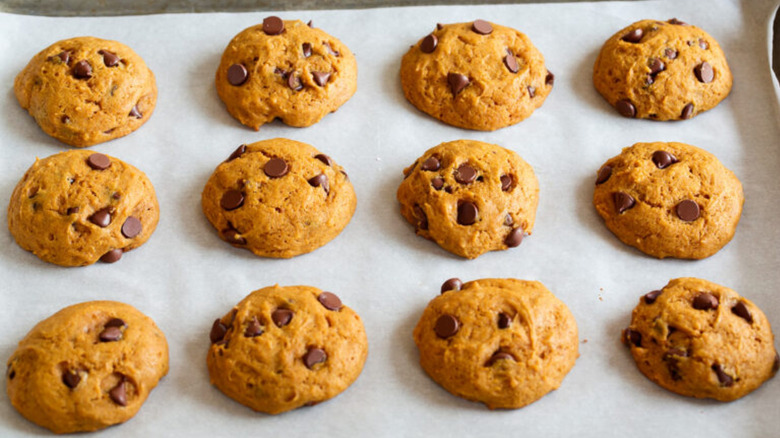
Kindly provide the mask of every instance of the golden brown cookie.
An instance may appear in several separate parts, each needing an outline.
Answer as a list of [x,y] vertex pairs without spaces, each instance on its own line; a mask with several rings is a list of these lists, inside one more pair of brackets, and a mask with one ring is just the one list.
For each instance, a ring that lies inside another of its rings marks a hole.
[[706,151],[687,144],[674,142],[636,143],[623,150],[621,154],[608,160],[597,173],[593,204],[608,228],[623,242],[655,257],[662,258],[669,257],[691,259],[701,259],[713,255],[732,239],[741,215],[744,199],[741,183],[731,171],[724,167],[716,157]]
[[210,335],[211,344],[207,357],[211,383],[231,398],[257,411],[274,414],[323,402],[341,393],[355,381],[361,372],[368,353],[367,339],[361,319],[353,310],[345,306],[335,294],[307,286],[281,287],[277,285],[252,292],[224,316],[214,322]]
[[714,107],[729,94],[732,84],[732,75],[723,52],[715,39],[701,29],[675,19],[666,21],[642,20],[623,29],[606,41],[594,65],[593,79],[595,87],[603,97],[625,117],[658,120],[685,120]]
[[35,162],[27,171],[14,190],[8,206],[8,226],[17,243],[24,249],[32,252],[42,260],[62,266],[82,266],[92,264],[99,260],[109,263],[118,262],[123,253],[141,246],[155,230],[159,217],[159,208],[154,188],[144,173],[119,159],[87,150],[72,150],[59,153]]
[[513,279],[484,279],[463,283],[454,277],[442,285],[442,294],[432,300],[425,309],[414,331],[414,339],[420,353],[420,364],[430,377],[452,394],[469,400],[482,402],[490,409],[503,408],[510,409],[519,408],[534,402],[558,387],[573,366],[578,355],[578,332],[575,319],[566,306],[539,282]]
[[202,209],[207,218],[218,231],[221,238],[236,247],[247,249],[261,257],[288,258],[313,251],[335,238],[348,224],[356,208],[356,198],[353,186],[343,168],[308,144],[281,138],[277,138],[239,146],[227,160],[218,166],[208,181],[202,193]]
[[263,23],[247,28],[233,38],[225,50],[216,74],[216,88],[229,113],[243,124],[256,130],[262,125],[278,118],[288,126],[305,127],[316,123],[329,113],[334,112],[355,93],[357,85],[357,64],[353,54],[343,43],[321,30],[298,20],[292,21],[272,16],[264,19]]
[[541,106],[552,89],[554,77],[545,67],[544,58],[527,36],[517,30],[480,20],[472,22],[445,25],[439,24],[433,32],[411,47],[402,59],[400,73],[402,88],[407,99],[420,110],[450,125],[475,130],[490,131],[515,124],[530,116],[533,111]]
[[754,304],[731,289],[697,278],[679,278],[670,281],[663,289],[650,292],[643,296],[633,311],[630,325],[622,334],[622,340],[630,349],[638,368],[647,378],[668,390],[686,396],[731,401],[747,395],[776,373],[780,362],[774,344],[774,337],[769,323],[762,311]]
[[93,431],[127,421],[134,416],[159,381],[168,371],[168,346],[165,337],[153,320],[128,304],[110,301],[92,301],[69,306],[37,324],[20,343],[8,361],[6,377],[7,391],[12,404],[25,418],[56,433],[68,433]]
[[26,109],[47,134],[67,144],[78,147],[85,147],[127,135],[137,129],[149,119],[155,107],[157,95],[155,77],[139,55],[122,43],[90,37],[78,37],[57,42],[37,54],[16,78],[14,84],[14,92],[22,108]]
[[429,150],[404,171],[405,178],[398,189],[397,198],[401,205],[401,214],[415,227],[418,235],[434,241],[446,250],[466,258],[475,258],[488,251],[503,250],[520,245],[525,235],[530,235],[533,228],[538,200],[538,182],[531,166],[513,151],[495,145],[472,140],[459,140],[441,144]]

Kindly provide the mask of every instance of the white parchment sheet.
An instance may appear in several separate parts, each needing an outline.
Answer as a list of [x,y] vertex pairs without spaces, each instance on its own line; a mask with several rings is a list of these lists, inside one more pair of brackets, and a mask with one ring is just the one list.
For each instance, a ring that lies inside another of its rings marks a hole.
[[[23,336],[39,321],[65,306],[86,300],[107,299],[128,302],[155,319],[170,343],[170,371],[133,420],[100,433],[104,436],[358,436],[362,437],[495,436],[714,436],[758,437],[777,436],[780,425],[780,377],[743,399],[728,404],[679,397],[653,384],[640,374],[618,338],[640,296],[680,276],[702,277],[736,290],[764,309],[777,334],[780,330],[780,248],[780,157],[778,100],[768,61],[769,25],[777,0],[685,1],[533,5],[463,6],[275,13],[285,19],[310,20],[351,47],[359,62],[359,91],[341,109],[310,128],[292,128],[276,122],[252,132],[229,116],[214,89],[214,76],[222,51],[235,34],[272,13],[192,14],[105,18],[45,18],[0,14],[0,201],[6,204],[16,183],[34,160],[69,148],[44,134],[13,97],[12,80],[34,54],[57,40],[86,34],[121,41],[140,53],[156,75],[160,92],[156,110],[148,123],[131,135],[91,148],[129,162],[147,173],[157,191],[161,208],[160,224],[149,241],[116,264],[67,269],[47,264],[19,248],[6,230],[0,231],[0,359],[5,362]],[[494,276],[539,280],[569,306],[579,325],[581,356],[559,389],[521,410],[493,411],[450,395],[427,377],[420,367],[411,332],[427,302],[438,294],[442,281],[454,276],[467,280]],[[251,291],[274,283],[311,285],[334,292],[363,317],[371,349],[363,373],[353,386],[330,402],[276,416],[258,414],[228,398],[210,385],[205,360],[211,323]],[[357,213],[339,238],[312,253],[287,260],[262,259],[222,242],[200,211],[200,193],[212,170],[240,144],[282,136],[311,144],[346,167],[358,195]],[[603,162],[637,141],[683,141],[711,151],[743,181],[746,207],[733,241],[716,255],[702,261],[656,260],[622,244],[604,226],[591,204],[595,173]],[[541,185],[536,229],[518,248],[464,261],[416,235],[400,214],[395,195],[404,168],[431,146],[461,138],[487,141],[515,150],[534,167]],[[404,99],[398,75],[401,56],[439,23],[471,21],[477,17],[516,28],[530,36],[556,77],[554,89],[542,107],[520,124],[493,132],[475,132],[447,126],[416,110]],[[591,77],[594,60],[603,42],[622,27],[645,17],[664,20],[674,17],[702,27],[721,43],[736,78],[731,95],[716,108],[685,122],[654,122],[621,118],[594,90]],[[0,393],[0,436],[39,435],[48,432],[24,420]]]

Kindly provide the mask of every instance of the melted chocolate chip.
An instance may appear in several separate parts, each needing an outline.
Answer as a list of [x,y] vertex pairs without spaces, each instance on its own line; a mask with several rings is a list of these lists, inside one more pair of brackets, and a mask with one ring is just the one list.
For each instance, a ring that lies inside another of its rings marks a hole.
[[263,20],[262,28],[264,33],[270,36],[277,35],[281,34],[284,30],[284,22],[279,17],[275,16],[269,16]]
[[271,318],[275,325],[280,328],[285,326],[289,324],[292,319],[294,314],[292,310],[283,308],[278,308],[272,313]]
[[717,309],[719,305],[719,301],[717,297],[712,294],[704,292],[706,293],[701,293],[695,297],[692,304],[695,309],[700,310],[713,310]]
[[658,58],[651,58],[649,63],[650,73],[650,74],[654,76],[661,72],[665,70],[666,68],[665,64]]
[[459,278],[450,278],[442,284],[440,292],[443,293],[449,291],[457,291],[461,290],[463,283]]
[[626,42],[633,43],[639,43],[644,35],[644,31],[641,28],[637,28],[625,34],[621,39]]
[[635,201],[633,197],[626,193],[622,192],[617,192],[613,194],[613,199],[617,210],[619,214],[620,214],[634,207],[635,205]]
[[524,235],[523,229],[518,227],[511,230],[504,240],[504,242],[507,246],[507,247],[511,248],[519,246],[522,242]]
[[752,324],[753,320],[752,315],[746,305],[742,301],[738,301],[731,309],[731,312],[736,315],[745,320],[748,324]]
[[243,245],[247,243],[246,239],[240,236],[240,234],[237,230],[233,229],[227,229],[223,231],[223,236],[229,243]]
[[504,225],[507,226],[512,226],[514,223],[514,221],[510,213],[505,216]]
[[627,328],[624,332],[624,338],[627,343],[630,343],[637,347],[641,347],[642,336],[640,332]]
[[262,335],[264,332],[262,327],[256,316],[254,316],[249,323],[246,328],[244,332],[244,337],[254,337]]
[[309,58],[312,54],[312,48],[311,44],[307,42],[302,44],[302,51],[304,58]]
[[428,230],[428,225],[427,216],[420,206],[416,204],[413,208],[414,215],[418,220],[416,225],[418,229],[424,230]]
[[513,179],[512,176],[508,175],[503,175],[500,177],[501,187],[502,191],[509,191],[512,187],[513,183]]
[[695,201],[691,200],[684,200],[677,205],[676,210],[678,217],[682,220],[688,222],[694,221],[700,217],[700,207]]
[[431,156],[423,162],[421,166],[421,170],[426,171],[435,171],[440,169],[440,163],[439,159],[433,156]]
[[62,376],[62,382],[71,389],[73,389],[77,387],[81,380],[81,376],[79,375],[77,371],[69,370],[64,372]]
[[125,238],[131,238],[135,237],[142,232],[142,224],[140,220],[135,217],[131,216],[126,219],[121,228],[121,232]]
[[555,75],[548,70],[545,79],[545,84],[549,86],[553,86],[554,84]]
[[99,335],[99,340],[102,342],[114,342],[118,341],[122,339],[123,335],[121,328],[116,326],[112,326],[110,327],[106,327]]
[[535,87],[531,86],[528,86],[527,89],[529,96],[529,98],[534,98],[535,96]]
[[77,79],[88,79],[92,77],[93,71],[91,66],[88,61],[82,60],[75,64],[72,69],[72,75]]
[[328,156],[324,154],[318,154],[313,158],[317,159],[325,164],[330,167],[332,167],[333,161],[332,163],[332,159]]
[[242,144],[233,152],[231,154],[225,162],[229,162],[236,159],[241,157],[247,150],[246,144]]
[[111,52],[107,50],[99,50],[98,53],[103,55],[103,59],[105,67],[114,67],[119,64],[120,58],[116,54]]
[[109,395],[112,401],[118,405],[123,406],[127,406],[127,399],[126,382],[123,378],[114,388],[109,391]]
[[229,211],[234,210],[242,206],[244,202],[244,195],[241,191],[237,190],[229,190],[223,194],[220,203],[221,207],[225,210]]
[[137,119],[141,119],[143,116],[141,112],[139,110],[136,104],[131,110],[129,113],[130,118],[131,117],[135,117]]
[[436,335],[440,338],[445,339],[455,335],[459,329],[459,321],[453,316],[448,314],[444,314],[438,318],[435,324],[434,329]]
[[612,171],[612,167],[608,165],[603,165],[599,170],[597,174],[596,183],[596,185],[599,185],[605,182],[611,177]]
[[338,296],[330,292],[322,292],[317,298],[320,303],[328,310],[337,311],[342,307],[342,302]]
[[700,82],[705,83],[711,83],[714,79],[714,73],[713,69],[711,65],[705,61],[700,64],[694,68],[694,72],[696,77]]
[[216,343],[222,340],[226,334],[228,328],[222,323],[220,319],[216,319],[213,324],[210,333],[209,337],[212,344]]
[[721,365],[717,363],[714,363],[711,368],[715,373],[721,386],[726,387],[730,387],[734,384],[734,379],[730,375],[726,374]]
[[645,304],[653,304],[661,293],[662,293],[662,290],[654,290],[644,295],[644,300]]
[[322,187],[326,193],[329,193],[329,185],[327,176],[324,174],[320,174],[308,180],[309,184],[314,187]]
[[245,83],[248,78],[248,72],[245,66],[241,64],[233,64],[228,68],[227,73],[227,79],[230,84],[235,86],[239,86]]
[[127,325],[124,320],[123,320],[119,318],[111,318],[104,326],[105,328],[110,327],[116,327],[125,328],[128,326]]
[[666,48],[668,49],[665,49],[664,53],[666,57],[667,58],[672,60],[677,58],[678,54],[678,51],[674,49],[670,48]]
[[442,177],[438,176],[431,180],[431,183],[435,190],[439,190],[443,187],[444,183],[444,179]]
[[98,226],[104,228],[110,225],[112,218],[110,212],[111,210],[109,206],[99,210],[94,213],[88,219],[89,221]]
[[437,30],[439,30],[443,29],[444,25],[440,23],[436,23],[438,24],[436,26]]
[[287,77],[287,84],[289,88],[295,91],[299,91],[303,88],[303,84],[299,77],[294,74],[295,73],[290,73]]
[[678,18],[673,18],[666,21],[670,24],[676,25],[680,25],[684,26],[688,24],[684,22],[677,19]]
[[100,153],[93,153],[87,158],[87,163],[92,169],[97,170],[104,170],[108,169],[111,165],[111,161],[108,156]]
[[455,180],[462,184],[468,184],[474,182],[477,178],[477,170],[468,164],[464,163],[458,167],[454,174]]
[[652,160],[658,169],[664,169],[673,164],[677,163],[678,161],[676,157],[670,153],[666,151],[659,150],[654,152],[652,156]]
[[509,53],[504,58],[504,63],[508,70],[512,73],[517,73],[519,70],[519,66],[516,59],[513,54]]
[[106,263],[114,263],[121,259],[124,251],[118,248],[117,249],[113,249],[109,251],[102,256],[101,255],[100,261]]
[[477,33],[482,35],[486,35],[491,34],[493,30],[492,26],[489,22],[482,20],[478,19],[473,22],[472,26],[472,30]]
[[432,34],[425,37],[422,41],[420,45],[420,50],[424,53],[432,53],[436,48],[438,44],[438,38]]
[[327,355],[323,349],[317,348],[310,348],[307,352],[303,357],[304,363],[307,368],[312,369],[314,365],[325,362],[327,359]]
[[460,93],[470,82],[468,78],[464,75],[456,73],[448,73],[447,80],[453,94],[456,95]]
[[53,56],[48,57],[48,61],[56,63],[59,63],[69,65],[70,61],[71,51],[63,51],[58,54]]
[[698,41],[700,49],[707,50],[709,47],[709,45],[707,41],[701,38]]
[[277,178],[281,177],[285,175],[289,172],[289,168],[285,160],[278,158],[272,158],[264,165],[264,173],[269,177],[273,178]]
[[616,102],[616,108],[621,115],[628,118],[634,118],[636,115],[636,109],[632,102],[627,99],[622,99]]
[[339,52],[334,50],[330,45],[329,43],[325,42],[323,42],[323,46],[325,47],[329,54],[339,57]]
[[80,208],[78,207],[71,207],[70,209],[69,207],[66,213],[68,215],[77,214],[80,210]]
[[493,365],[497,362],[503,360],[508,360],[515,361],[515,359],[511,354],[504,352],[498,351],[492,355],[490,359],[486,362],[485,366],[489,367]]
[[501,312],[503,313],[499,313],[497,323],[499,329],[506,329],[510,327],[512,321],[510,316],[505,313]]
[[684,120],[690,119],[693,115],[694,105],[691,103],[687,103],[684,107],[681,113],[681,119]]
[[321,87],[324,87],[328,82],[330,78],[331,74],[330,72],[322,72],[314,71],[316,72],[312,72],[313,79],[316,84]]
[[462,201],[458,206],[457,220],[458,224],[467,226],[475,223],[477,219],[478,215],[478,209],[476,205],[470,201]]

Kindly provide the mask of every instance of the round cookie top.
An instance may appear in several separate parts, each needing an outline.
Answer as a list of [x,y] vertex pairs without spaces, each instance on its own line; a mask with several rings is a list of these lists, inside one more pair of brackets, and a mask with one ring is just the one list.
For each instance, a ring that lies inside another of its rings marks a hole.
[[541,106],[552,89],[554,77],[545,67],[544,58],[527,36],[517,30],[480,20],[472,22],[445,25],[439,24],[433,32],[411,47],[402,59],[400,73],[402,88],[407,99],[420,110],[450,125],[475,130],[490,131],[515,124],[530,116],[533,111]]
[[259,256],[278,258],[288,258],[313,251],[335,238],[349,222],[356,208],[356,198],[354,189],[342,167],[308,144],[281,138],[277,138],[239,146],[224,163],[218,166],[208,181],[202,194],[202,209],[207,218],[218,231],[221,238],[234,246],[247,249]]
[[774,346],[774,337],[769,323],[762,311],[753,303],[730,289],[699,278],[679,278],[670,281],[663,289],[650,292],[643,296],[633,311],[630,326],[622,333],[622,340],[629,348],[639,370],[649,379],[666,389],[681,395],[725,401],[735,400],[753,391],[777,372],[780,361]]
[[430,377],[452,394],[469,400],[482,402],[489,408],[519,408],[532,403],[559,386],[578,358],[578,332],[575,319],[566,306],[539,282],[513,279],[481,279],[463,284],[457,279],[449,279],[442,287],[442,294],[429,303],[414,330],[414,339],[420,353],[420,364]]
[[409,167],[404,170],[405,179],[398,188],[397,198],[401,205],[401,214],[415,227],[418,235],[434,241],[447,251],[468,258],[475,258],[488,251],[501,250],[520,245],[524,235],[530,235],[533,228],[538,200],[538,182],[531,166],[514,152],[496,145],[470,140],[459,140],[441,144],[428,150]]
[[288,126],[305,127],[316,123],[329,113],[334,112],[355,93],[357,85],[357,63],[351,51],[340,41],[321,30],[299,21],[282,20],[274,16],[265,18],[263,23],[247,28],[234,37],[225,50],[216,73],[216,88],[229,113],[243,124],[256,130],[262,125],[278,118]]
[[621,154],[608,160],[598,171],[593,201],[595,207],[609,229],[624,243],[637,248],[645,253],[658,258],[672,257],[690,259],[702,259],[715,253],[728,243],[733,236],[740,218],[744,199],[741,183],[733,173],[722,165],[716,157],[706,151],[687,144],[674,142],[636,143],[623,150]]
[[123,253],[140,246],[151,236],[159,220],[159,207],[153,186],[144,173],[119,159],[87,150],[72,150],[59,153],[35,162],[27,171],[13,191],[8,208],[8,226],[17,243],[24,249],[32,252],[42,260],[62,266],[82,266],[92,264],[99,260],[112,263],[120,259]]
[[280,287],[276,285],[252,292],[224,316],[214,322],[210,335],[211,344],[207,357],[207,363],[212,383],[229,397],[257,411],[275,414],[325,401],[341,393],[355,381],[361,372],[368,353],[367,339],[361,319],[353,310],[343,304],[335,294],[307,286]]
[[134,416],[158,382],[168,371],[168,346],[165,337],[153,320],[128,304],[110,301],[92,301],[69,306],[37,324],[20,343],[8,361],[6,377],[7,391],[12,404],[25,418],[56,433],[67,433],[93,431],[126,421]]
[[729,94],[732,84],[732,75],[723,52],[715,39],[701,29],[675,19],[666,21],[644,20],[634,23],[618,32],[605,42],[594,66],[593,77],[594,84],[599,93],[625,117],[658,120],[685,120],[714,107]]
[[137,129],[149,119],[155,107],[157,95],[155,77],[139,55],[122,43],[91,37],[79,37],[56,42],[36,55],[16,78],[14,84],[15,95],[22,108],[26,109],[47,134],[67,144],[78,147],[89,146],[127,135]]

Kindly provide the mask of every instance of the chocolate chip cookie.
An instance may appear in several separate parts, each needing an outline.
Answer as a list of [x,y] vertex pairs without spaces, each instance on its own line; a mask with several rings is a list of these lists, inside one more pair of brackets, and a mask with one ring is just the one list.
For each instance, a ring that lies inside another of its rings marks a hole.
[[122,43],[90,37],[78,37],[56,42],[36,55],[16,78],[14,84],[15,95],[22,108],[28,111],[45,133],[67,144],[78,147],[85,147],[127,135],[137,129],[149,119],[155,107],[157,95],[155,77],[140,56]]
[[593,204],[608,228],[623,242],[655,257],[661,258],[670,257],[690,259],[701,259],[714,254],[732,239],[741,215],[744,199],[741,183],[733,173],[722,165],[716,157],[706,151],[687,144],[674,142],[636,143],[623,150],[621,154],[608,160],[597,173]]
[[482,402],[489,408],[516,409],[532,403],[558,387],[573,366],[578,355],[578,332],[575,319],[566,306],[539,282],[513,279],[482,279],[464,283],[454,277],[443,284],[441,294],[429,303],[414,330],[414,339],[420,354],[420,364],[430,377],[452,394],[469,400]]
[[629,348],[638,368],[647,378],[668,390],[686,396],[731,401],[747,395],[776,373],[780,362],[774,344],[774,337],[769,323],[762,311],[753,303],[730,289],[698,278],[679,278],[670,281],[663,289],[650,292],[641,297],[633,312],[630,325],[622,334],[622,340]]
[[216,88],[229,113],[243,124],[256,130],[262,125],[278,118],[288,126],[305,127],[316,123],[329,113],[334,112],[355,93],[357,85],[357,64],[353,54],[343,43],[321,30],[298,20],[282,20],[278,17],[272,16],[264,19],[263,23],[247,28],[233,38],[225,50],[216,74]]
[[606,41],[594,65],[593,78],[595,88],[624,117],[657,120],[686,120],[714,107],[728,95],[732,86],[732,75],[723,52],[717,41],[703,30],[676,19],[671,19],[665,22],[653,20],[641,20],[621,30]]
[[92,301],[69,306],[40,322],[26,335],[8,361],[6,376],[7,391],[12,405],[27,419],[56,433],[68,433],[94,431],[127,421],[134,416],[159,381],[168,371],[168,347],[165,336],[151,319],[130,305],[111,301]]
[[229,397],[257,411],[276,414],[304,406],[310,406],[330,399],[341,393],[355,381],[361,372],[367,356],[368,346],[367,339],[361,319],[353,310],[343,304],[337,295],[307,286],[281,287],[277,285],[252,292],[225,315],[214,322],[210,334],[211,345],[206,359],[212,383]]
[[202,209],[207,218],[218,231],[221,238],[236,247],[247,249],[261,257],[288,258],[313,251],[335,238],[348,224],[356,208],[356,195],[347,175],[334,160],[307,144],[280,138],[240,146],[212,174],[202,193]]
[[70,150],[36,161],[27,171],[12,193],[8,208],[8,226],[18,245],[45,261],[63,266],[82,266],[92,264],[99,260],[109,263],[117,262],[124,253],[140,246],[147,241],[155,229],[159,218],[159,208],[154,188],[144,173],[119,159],[87,150]]
[[490,131],[515,124],[530,116],[534,110],[541,106],[552,89],[555,76],[546,69],[543,56],[535,47],[527,36],[517,30],[480,20],[472,22],[443,25],[439,23],[434,30],[410,48],[402,59],[400,73],[402,88],[407,99],[420,110],[450,125],[475,130]]
[[533,228],[538,200],[538,182],[531,166],[514,152],[496,145],[470,140],[459,140],[441,144],[429,150],[404,171],[405,178],[398,189],[397,198],[401,205],[401,213],[416,229],[418,235],[434,241],[446,250],[463,257],[474,258],[488,251],[508,249],[520,245],[525,235],[530,235]]

